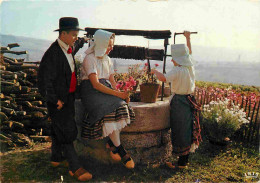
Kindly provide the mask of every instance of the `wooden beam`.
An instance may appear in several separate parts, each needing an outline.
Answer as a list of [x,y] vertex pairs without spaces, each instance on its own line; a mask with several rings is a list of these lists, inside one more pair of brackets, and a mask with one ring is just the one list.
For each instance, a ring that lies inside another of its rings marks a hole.
[[96,32],[96,30],[100,29],[115,33],[115,35],[121,35],[138,36],[142,36],[149,39],[162,39],[169,38],[171,37],[171,33],[170,30],[138,30],[120,29],[115,29],[99,28],[95,28],[87,27],[86,26],[85,31],[87,31],[87,34],[86,34],[88,37],[92,35]]

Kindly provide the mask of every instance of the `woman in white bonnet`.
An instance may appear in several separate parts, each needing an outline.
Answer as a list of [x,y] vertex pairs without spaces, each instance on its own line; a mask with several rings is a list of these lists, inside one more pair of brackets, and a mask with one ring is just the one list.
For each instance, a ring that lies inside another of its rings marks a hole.
[[100,139],[108,136],[109,139],[106,145],[110,150],[110,157],[116,161],[122,161],[126,168],[130,169],[134,168],[134,161],[126,151],[120,142],[120,132],[124,127],[128,125],[133,121],[135,116],[133,111],[124,100],[129,101],[129,96],[128,92],[123,92],[116,90],[116,84],[114,80],[114,71],[113,64],[108,56],[109,52],[113,49],[115,34],[102,30],[97,30],[94,35],[94,44],[85,51],[86,55],[82,64],[81,75],[82,82],[80,87],[81,99],[87,114],[86,118],[83,120],[81,136],[84,139]]
[[194,152],[196,148],[198,148],[199,143],[201,140],[199,122],[194,114],[197,106],[195,99],[192,95],[194,93],[195,85],[195,73],[191,55],[190,32],[186,31],[185,30],[184,35],[186,38],[187,46],[184,44],[177,44],[171,45],[171,49],[172,61],[174,65],[171,71],[166,74],[165,75],[156,70],[150,71],[157,76],[160,81],[171,83],[171,89],[173,92],[173,96],[170,103],[170,118],[171,134],[173,150],[173,155],[180,156],[176,165],[171,162],[166,162],[167,166],[171,168],[187,168],[189,153]]

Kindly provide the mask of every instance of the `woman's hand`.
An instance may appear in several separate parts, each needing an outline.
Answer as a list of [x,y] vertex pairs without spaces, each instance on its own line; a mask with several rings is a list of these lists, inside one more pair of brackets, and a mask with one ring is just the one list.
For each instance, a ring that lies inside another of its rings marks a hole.
[[129,97],[125,99],[126,103],[129,103],[130,101],[130,97]]
[[128,98],[129,98],[129,94],[126,90],[125,92],[119,92],[118,97],[124,100]]

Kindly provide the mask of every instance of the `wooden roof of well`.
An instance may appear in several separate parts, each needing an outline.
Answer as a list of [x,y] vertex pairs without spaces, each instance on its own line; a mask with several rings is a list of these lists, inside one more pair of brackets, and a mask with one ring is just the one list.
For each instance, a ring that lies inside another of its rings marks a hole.
[[170,30],[138,30],[120,29],[115,29],[99,28],[95,28],[87,27],[86,26],[85,31],[87,31],[87,36],[94,35],[94,34],[96,31],[96,30],[100,29],[115,33],[115,35],[121,35],[138,36],[143,36],[144,38],[153,39],[166,39],[171,37],[171,33]]

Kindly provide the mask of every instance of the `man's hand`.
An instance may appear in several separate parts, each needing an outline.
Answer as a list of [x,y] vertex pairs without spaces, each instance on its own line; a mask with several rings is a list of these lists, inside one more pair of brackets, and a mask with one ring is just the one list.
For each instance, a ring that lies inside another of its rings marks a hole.
[[60,100],[58,100],[57,105],[58,105],[57,109],[60,110],[63,106],[63,104],[65,103]]

